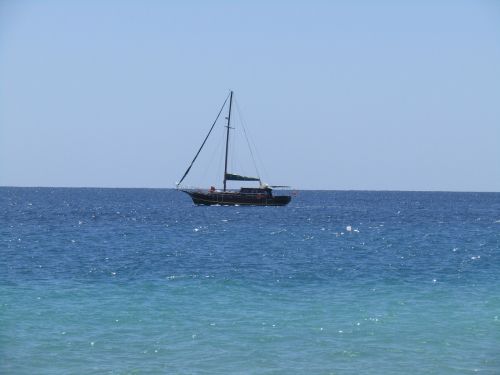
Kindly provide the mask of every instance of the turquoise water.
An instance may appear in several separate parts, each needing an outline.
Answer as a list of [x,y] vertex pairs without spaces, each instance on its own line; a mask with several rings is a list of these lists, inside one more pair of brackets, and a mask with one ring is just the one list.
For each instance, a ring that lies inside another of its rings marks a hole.
[[194,207],[186,195],[170,190],[124,189],[66,189],[0,188],[0,374],[136,373],[375,374],[500,374],[500,193],[341,192],[303,191],[286,207]]

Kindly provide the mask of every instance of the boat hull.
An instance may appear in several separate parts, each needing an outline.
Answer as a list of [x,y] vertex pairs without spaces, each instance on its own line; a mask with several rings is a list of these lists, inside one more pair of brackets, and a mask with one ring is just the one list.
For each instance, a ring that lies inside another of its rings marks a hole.
[[229,192],[220,192],[208,193],[188,191],[183,191],[192,198],[194,204],[199,205],[242,205],[265,206],[283,206],[288,204],[291,200],[291,196],[273,196],[263,195],[245,194]]

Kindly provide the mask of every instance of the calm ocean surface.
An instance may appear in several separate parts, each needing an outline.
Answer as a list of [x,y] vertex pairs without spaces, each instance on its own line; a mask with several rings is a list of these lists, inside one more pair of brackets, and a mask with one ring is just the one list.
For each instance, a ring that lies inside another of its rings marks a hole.
[[349,192],[303,191],[286,207],[194,207],[188,196],[172,190],[124,189],[0,188],[0,374],[86,374],[90,373],[231,374],[500,374],[500,193]]

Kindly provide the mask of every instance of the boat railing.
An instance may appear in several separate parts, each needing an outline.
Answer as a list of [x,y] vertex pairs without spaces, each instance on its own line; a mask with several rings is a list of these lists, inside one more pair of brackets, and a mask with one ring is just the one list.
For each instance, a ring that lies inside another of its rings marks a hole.
[[[176,189],[189,192],[205,193],[223,193],[225,192],[221,189],[204,188],[197,186],[192,186],[188,185],[184,186],[176,185]],[[279,195],[296,196],[298,192],[294,189],[288,186],[279,186],[281,187],[276,187],[272,189],[273,195]],[[267,192],[259,191],[261,192],[244,192],[245,195],[252,196],[261,196]],[[227,189],[225,193],[233,193],[235,194],[242,192],[238,189]]]

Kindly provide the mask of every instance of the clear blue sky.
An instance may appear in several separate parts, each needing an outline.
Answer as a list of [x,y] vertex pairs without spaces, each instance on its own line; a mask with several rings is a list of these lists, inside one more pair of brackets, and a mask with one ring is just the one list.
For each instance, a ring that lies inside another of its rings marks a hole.
[[169,187],[182,176],[229,90],[234,89],[261,159],[265,160],[266,182],[310,189],[358,189],[500,191],[500,2],[496,1],[191,1],[133,1],[89,0],[5,1],[0,1],[0,185],[39,186]]

